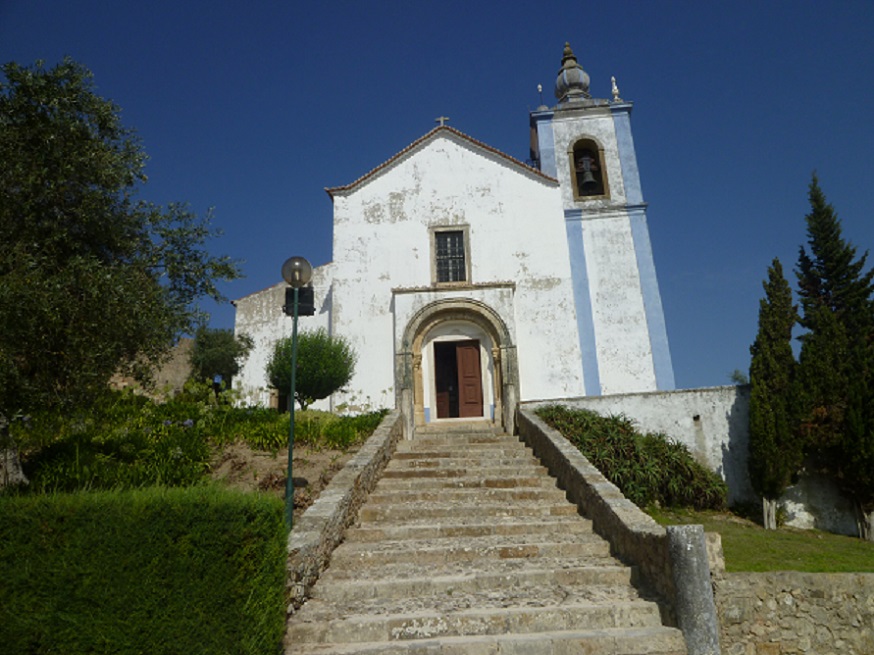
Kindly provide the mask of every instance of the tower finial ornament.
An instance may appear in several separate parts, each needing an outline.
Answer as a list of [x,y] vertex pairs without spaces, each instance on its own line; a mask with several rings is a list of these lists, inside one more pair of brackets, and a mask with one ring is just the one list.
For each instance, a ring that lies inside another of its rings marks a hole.
[[620,93],[617,85],[615,76],[611,76],[612,96],[613,102],[623,102],[622,98],[620,97]]
[[561,68],[558,73],[555,85],[555,96],[561,103],[569,101],[592,98],[589,92],[589,77],[577,60],[568,41],[564,48]]

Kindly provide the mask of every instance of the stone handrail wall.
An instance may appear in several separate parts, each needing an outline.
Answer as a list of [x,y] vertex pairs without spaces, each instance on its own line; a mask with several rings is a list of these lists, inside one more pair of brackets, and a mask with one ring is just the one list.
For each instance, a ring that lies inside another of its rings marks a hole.
[[779,655],[783,653],[813,654],[870,655],[874,652],[874,573],[820,573],[774,572],[770,573],[729,573],[715,582],[716,603],[720,620],[723,651],[726,655],[745,655],[752,652],[761,655]]
[[310,589],[327,566],[333,551],[342,540],[345,529],[353,523],[361,506],[376,484],[403,434],[403,423],[399,411],[387,415],[354,457],[332,479],[316,500],[295,523],[288,539],[288,579],[289,613],[293,613],[306,599]]
[[[674,566],[668,532],[630,501],[589,462],[576,447],[555,430],[549,427],[531,411],[522,408],[518,411],[517,424],[520,436],[565,490],[570,501],[575,503],[592,522],[596,532],[609,541],[614,552],[623,560],[637,566],[646,581],[650,583],[667,603],[663,608],[663,622],[683,628],[689,652],[718,652],[718,642],[713,650],[692,649],[693,643],[711,643],[717,639],[717,635],[689,634],[684,624],[691,617],[677,616],[677,610],[687,603],[678,604],[678,596],[674,578]],[[710,566],[715,566],[719,572],[725,565],[713,559],[721,552],[718,536],[708,535],[708,543],[701,556],[704,560],[698,568],[706,578],[701,586],[710,589]],[[714,633],[716,623],[715,610],[708,622]],[[708,600],[712,608],[712,593]]]

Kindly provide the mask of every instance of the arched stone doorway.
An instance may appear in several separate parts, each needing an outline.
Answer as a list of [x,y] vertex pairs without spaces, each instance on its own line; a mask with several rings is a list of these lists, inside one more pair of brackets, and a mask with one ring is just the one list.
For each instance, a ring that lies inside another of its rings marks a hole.
[[[511,433],[515,430],[515,412],[518,396],[518,369],[515,346],[504,320],[487,305],[476,300],[455,298],[437,300],[420,309],[409,321],[404,332],[402,346],[396,356],[395,375],[398,405],[404,413],[408,436],[412,435],[415,427],[446,419],[461,418],[480,418],[491,421]],[[458,386],[476,387],[475,376],[479,378],[480,401],[475,400],[476,391],[465,391],[459,387],[457,397],[452,397],[452,379],[458,380]]]

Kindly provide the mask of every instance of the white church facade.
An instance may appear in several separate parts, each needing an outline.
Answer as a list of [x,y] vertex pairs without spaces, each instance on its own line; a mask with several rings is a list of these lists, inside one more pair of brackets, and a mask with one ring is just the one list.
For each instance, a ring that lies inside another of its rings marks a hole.
[[[673,390],[674,379],[630,124],[631,104],[620,99],[614,84],[612,99],[592,99],[588,77],[567,45],[556,84],[557,104],[531,112],[531,165],[521,162],[445,124],[428,132],[395,156],[349,184],[328,189],[334,206],[332,262],[316,268],[313,280],[316,314],[300,318],[300,330],[322,327],[349,340],[360,358],[348,389],[332,398],[329,404],[401,408],[410,426],[461,419],[485,419],[512,431],[516,405],[523,401]],[[252,335],[255,347],[234,383],[248,401],[269,402],[265,368],[276,339],[291,333],[291,320],[282,313],[285,283],[236,301],[236,332]]]

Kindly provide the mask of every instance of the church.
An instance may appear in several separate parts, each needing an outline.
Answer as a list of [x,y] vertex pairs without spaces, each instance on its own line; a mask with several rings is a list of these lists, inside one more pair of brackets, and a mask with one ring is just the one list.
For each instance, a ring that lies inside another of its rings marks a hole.
[[[359,355],[356,373],[348,388],[322,404],[323,408],[399,408],[410,427],[443,421],[481,419],[512,432],[516,405],[525,401],[673,390],[674,378],[630,122],[632,104],[621,99],[614,81],[610,99],[592,98],[588,76],[567,44],[555,84],[556,104],[530,112],[530,160],[525,163],[442,123],[384,162],[345,185],[327,189],[333,203],[333,260],[313,272],[315,315],[300,318],[299,330],[321,327],[348,340]],[[285,282],[236,301],[236,332],[252,335],[256,345],[234,383],[246,402],[270,403],[265,368],[276,340],[291,333],[291,320],[282,312]]]

